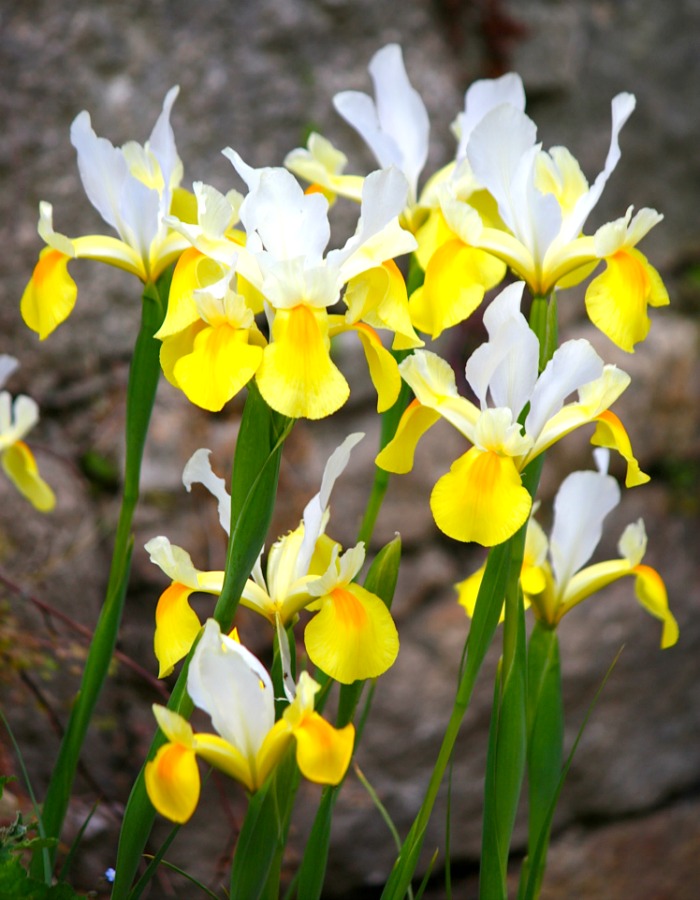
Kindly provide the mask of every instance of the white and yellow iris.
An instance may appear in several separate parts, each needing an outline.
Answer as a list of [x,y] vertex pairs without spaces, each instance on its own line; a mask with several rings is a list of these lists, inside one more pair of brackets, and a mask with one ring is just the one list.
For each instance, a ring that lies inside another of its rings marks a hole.
[[[377,677],[393,665],[399,650],[398,633],[390,613],[381,600],[353,581],[364,563],[364,546],[360,544],[342,554],[339,545],[325,535],[332,488],[347,464],[351,450],[363,435],[353,433],[336,449],[326,464],[320,490],[308,503],[299,526],[275,542],[270,549],[264,575],[259,559],[244,588],[240,603],[265,617],[276,630],[284,674],[289,670],[289,648],[285,629],[296,621],[300,611],[305,609],[314,614],[305,631],[305,642],[310,661],[341,683]],[[169,674],[176,663],[188,653],[201,627],[199,618],[190,605],[189,598],[193,592],[219,594],[223,585],[224,572],[196,570],[188,553],[159,535],[145,546],[153,560],[173,581],[160,598],[156,610],[155,652],[160,666],[160,677]],[[199,450],[185,468],[185,484],[201,482],[218,498],[220,520],[227,530],[230,504],[223,482],[210,469],[207,451]]]
[[[608,409],[629,385],[629,376],[614,366],[605,365],[586,340],[570,340],[557,349],[542,374],[538,376],[539,343],[520,311],[523,282],[506,287],[490,305],[483,318],[490,338],[468,359],[465,377],[479,400],[479,407],[458,394],[452,367],[435,354],[420,349],[401,363],[401,374],[416,396],[405,412],[393,440],[379,454],[376,465],[399,474],[411,471],[417,441],[440,418],[446,418],[473,446],[453,463],[449,472],[437,480],[429,504],[438,527],[451,538],[492,546],[507,540],[528,520],[532,499],[522,483],[521,472],[536,457],[572,430],[589,423],[599,423],[592,442],[617,449],[627,461],[627,486],[649,480],[638,467],[622,424]],[[565,402],[575,392],[577,399]]]
[[[408,316],[405,284],[392,259],[415,248],[414,238],[397,224],[407,190],[404,177],[394,169],[376,173],[364,184],[358,229],[342,248],[324,254],[330,235],[327,200],[319,193],[305,194],[291,174],[282,168],[252,169],[231,149],[224,151],[250,189],[239,204],[205,186],[195,186],[198,202],[198,225],[190,226],[168,219],[193,244],[193,251],[184,255],[176,272],[172,309],[157,336],[164,342],[161,357],[166,376],[199,405],[218,410],[253,376],[267,404],[289,418],[324,418],[346,403],[351,389],[329,353],[333,336],[350,330],[359,337],[378,396],[378,411],[388,409],[397,399],[400,383],[396,362],[377,336],[375,327],[393,330],[395,347],[402,349],[421,345]],[[338,302],[346,284],[351,298],[347,315],[329,314],[329,308]],[[258,330],[252,317],[264,309],[268,319],[269,342]],[[239,217],[245,233],[230,230]],[[210,384],[214,373],[219,377],[216,388]]]
[[217,622],[211,618],[206,624],[188,671],[187,690],[195,705],[209,715],[216,733],[196,733],[181,715],[162,706],[153,706],[157,721],[168,740],[145,768],[145,782],[149,798],[158,812],[175,822],[186,823],[196,808],[200,793],[200,777],[197,762],[198,757],[242,783],[248,791],[255,792],[263,785],[292,740],[296,739],[296,759],[302,774],[311,781],[323,784],[338,784],[345,775],[353,751],[354,727],[350,724],[341,729],[334,728],[314,710],[314,697],[320,686],[305,672],[301,673],[293,699],[276,723],[274,689],[269,675],[257,658],[239,643],[221,633]]
[[489,252],[506,263],[528,285],[533,295],[546,296],[554,289],[575,285],[591,274],[602,259],[607,269],[587,287],[586,305],[593,323],[621,348],[630,352],[649,330],[647,307],[666,305],[670,300],[657,272],[635,248],[640,239],[663,217],[654,210],[641,209],[632,221],[630,208],[624,218],[600,227],[592,237],[581,234],[584,226],[620,158],[619,133],[636,105],[632,94],[620,94],[613,99],[611,140],[604,167],[590,187],[574,156],[564,147],[556,147],[545,153],[536,141],[536,126],[521,108],[509,102],[496,106],[472,129],[465,150],[474,177],[496,202],[500,224],[490,223],[476,204],[442,191],[441,210],[450,229],[462,242]]
[[[55,505],[55,496],[52,489],[41,477],[33,454],[23,439],[39,420],[39,407],[33,399],[25,395],[19,395],[13,399],[9,392],[0,390],[0,462],[5,473],[17,489],[34,507],[43,512],[51,511]],[[4,386],[7,379],[18,368],[18,362],[15,358],[5,354],[0,354],[0,388]]]
[[[604,519],[620,503],[620,490],[616,480],[607,474],[608,450],[595,450],[598,471],[580,471],[572,473],[562,483],[554,501],[554,521],[549,541],[534,517],[529,521],[521,580],[524,598],[532,608],[537,618],[550,628],[556,628],[563,617],[586,598],[596,594],[609,584],[628,576],[635,579],[635,595],[643,608],[662,623],[661,647],[666,648],[676,643],[679,633],[678,625],[670,610],[665,585],[658,572],[642,562],[646,551],[647,541],[643,520],[627,525],[618,544],[620,559],[586,565],[601,540]],[[483,568],[457,586],[459,601],[472,616],[479,584],[483,575]]]
[[166,224],[165,219],[173,210],[185,219],[190,206],[189,195],[179,187],[183,172],[169,119],[179,88],[173,87],[166,96],[162,111],[146,144],[130,142],[117,149],[107,139],[98,137],[92,128],[89,115],[85,110],[77,116],[71,127],[71,141],[77,152],[79,172],[87,197],[105,221],[119,236],[92,235],[70,238],[54,230],[52,205],[45,202],[40,203],[39,233],[46,244],[22,297],[21,310],[25,323],[43,339],[69,316],[76,302],[77,288],[66,267],[72,259],[96,259],[132,273],[145,283],[154,282],[189,244],[185,239]]

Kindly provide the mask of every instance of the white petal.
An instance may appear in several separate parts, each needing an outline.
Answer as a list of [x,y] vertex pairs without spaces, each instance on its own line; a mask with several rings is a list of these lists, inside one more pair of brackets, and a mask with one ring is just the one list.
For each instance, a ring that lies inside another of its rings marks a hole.
[[172,581],[181,583],[189,588],[195,589],[199,588],[198,571],[194,566],[188,552],[176,545],[172,545],[166,536],[158,536],[145,543],[145,549],[149,554],[151,562],[158,566]]
[[620,490],[616,480],[610,476],[590,471],[573,472],[562,483],[554,502],[554,523],[551,534],[550,549],[553,567],[559,591],[563,593],[570,578],[585,565],[600,541],[604,519],[620,501]]
[[646,552],[647,542],[647,538],[643,520],[641,518],[635,523],[630,523],[625,529],[618,544],[619,551],[623,557],[629,561],[631,566],[636,566],[640,564]]
[[352,449],[363,439],[365,433],[352,433],[333,452],[327,461],[322,478],[320,490],[307,504],[303,514],[304,534],[296,570],[296,578],[300,578],[307,574],[309,566],[317,540],[321,535],[325,526],[325,514],[330,502],[330,496],[335,483],[347,466]]
[[88,198],[107,224],[112,225],[124,239],[119,213],[123,188],[130,176],[126,161],[121,151],[113,146],[106,138],[98,138],[91,126],[90,114],[84,110],[74,120],[71,127],[71,141],[77,152],[79,173]]
[[217,622],[209,618],[191,661],[188,674],[187,690],[196,706],[208,713],[217,732],[241,751],[247,759],[254,759],[265,737],[274,724],[274,698],[272,682],[267,672],[258,659],[241,645],[221,633]]
[[153,128],[148,143],[148,147],[158,160],[165,185],[168,192],[178,185],[182,177],[182,163],[176,150],[174,135],[170,121],[170,116],[173,104],[179,93],[179,86],[174,86],[167,92],[161,113]]
[[538,380],[531,397],[531,407],[525,422],[526,432],[536,440],[545,425],[563,406],[564,402],[569,395],[583,386],[600,378],[603,372],[603,362],[588,341],[583,338],[566,342],[557,349]]
[[485,116],[493,109],[502,104],[510,104],[521,111],[525,109],[525,95],[522,79],[516,73],[508,73],[496,79],[482,79],[475,82],[466,91],[464,101],[464,111],[459,114],[455,123],[455,127],[459,135],[459,143],[457,151],[457,160],[462,159],[465,155],[468,142],[473,130]]
[[231,508],[231,500],[226,488],[224,479],[218,476],[213,472],[209,459],[211,451],[200,447],[192,456],[185,466],[183,473],[183,483],[189,493],[193,483],[200,483],[218,500],[218,510],[220,522],[227,534],[230,530]]

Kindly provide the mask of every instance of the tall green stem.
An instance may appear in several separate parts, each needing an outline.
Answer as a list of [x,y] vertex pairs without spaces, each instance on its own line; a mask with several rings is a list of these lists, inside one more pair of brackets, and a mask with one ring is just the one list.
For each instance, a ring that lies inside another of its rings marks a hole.
[[[163,277],[157,285],[147,284],[143,292],[141,327],[137,338],[131,363],[127,393],[126,420],[126,455],[124,488],[105,600],[90,645],[80,687],[75,699],[52,774],[44,804],[42,817],[46,836],[59,838],[68,806],[80,754],[92,716],[109,669],[121,621],[128,580],[133,542],[131,530],[133,516],[139,497],[139,486],[142,458],[160,372],[159,353],[160,343],[153,337],[163,320],[169,286],[169,275]],[[41,854],[34,854],[31,871],[39,877],[43,872]],[[55,857],[55,847],[50,850],[52,861]]]

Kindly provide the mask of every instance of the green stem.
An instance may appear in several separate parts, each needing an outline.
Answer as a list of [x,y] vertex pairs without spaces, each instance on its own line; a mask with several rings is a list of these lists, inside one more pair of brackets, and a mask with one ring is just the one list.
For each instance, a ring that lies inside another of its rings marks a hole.
[[[141,325],[131,363],[127,393],[126,418],[126,456],[124,488],[105,600],[91,642],[79,690],[75,698],[50,781],[43,808],[43,822],[47,836],[58,838],[66,815],[79,758],[90,721],[109,669],[121,621],[128,580],[133,540],[131,529],[133,516],[139,497],[139,485],[142,457],[160,373],[159,353],[160,343],[153,337],[163,320],[169,286],[169,273],[157,285],[147,284],[143,294]],[[44,870],[40,855],[35,853],[31,868],[35,874]],[[50,850],[52,863],[55,857],[55,849]]]

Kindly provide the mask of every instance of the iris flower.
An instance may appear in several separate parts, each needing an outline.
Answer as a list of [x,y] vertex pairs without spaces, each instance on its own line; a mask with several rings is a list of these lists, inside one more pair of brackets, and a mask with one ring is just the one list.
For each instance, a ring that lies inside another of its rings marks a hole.
[[[355,434],[349,436],[331,455],[325,467],[320,490],[308,503],[299,526],[275,542],[269,552],[264,576],[259,559],[243,590],[241,604],[264,616],[276,630],[285,675],[290,669],[286,627],[295,622],[301,609],[315,613],[306,628],[305,641],[309,658],[329,675],[342,683],[379,676],[392,665],[398,653],[398,635],[391,615],[381,600],[353,581],[364,562],[364,545],[360,544],[342,553],[338,544],[324,534],[329,517],[330,496],[335,482],[347,465],[350,452],[363,435]],[[187,599],[193,592],[220,593],[225,573],[196,570],[188,553],[159,535],[145,545],[153,560],[173,581],[161,596],[156,611],[155,652],[160,664],[160,677],[169,674],[176,663],[187,654],[202,625]],[[219,516],[224,529],[229,530],[230,500],[223,481],[211,471],[206,450],[199,450],[185,467],[183,478],[188,490],[192,483],[201,482],[219,500]]]
[[[33,454],[23,439],[38,421],[39,411],[36,402],[26,395],[19,395],[13,400],[9,392],[2,390],[0,394],[0,461],[7,476],[21,494],[39,510],[44,512],[49,511],[55,506],[55,496],[48,484],[41,478]],[[4,386],[7,379],[18,367],[18,362],[15,358],[5,354],[0,354],[0,389]]]
[[200,792],[200,777],[197,762],[197,756],[239,781],[252,793],[258,790],[281,759],[291,740],[296,739],[296,759],[302,774],[310,780],[322,784],[338,784],[345,775],[353,750],[354,728],[352,724],[337,730],[314,711],[314,697],[320,686],[305,672],[301,673],[293,699],[275,723],[275,696],[270,676],[258,659],[238,642],[221,633],[217,621],[209,619],[188,670],[187,690],[195,705],[210,716],[216,733],[196,733],[188,721],[177,713],[159,705],[153,707],[158,724],[168,739],[145,769],[145,783],[150,800],[162,815],[178,823],[185,823],[196,809]]
[[67,269],[70,260],[82,258],[96,259],[132,273],[145,283],[154,282],[188,245],[186,240],[167,226],[165,218],[173,208],[184,210],[186,193],[179,188],[183,172],[169,119],[179,88],[173,87],[166,96],[161,114],[144,146],[132,141],[119,148],[95,134],[87,111],[81,112],[71,125],[71,141],[76,150],[80,175],[87,197],[105,221],[120,236],[92,235],[70,238],[54,230],[52,205],[45,202],[40,203],[39,233],[46,244],[22,297],[21,310],[25,323],[43,339],[70,315],[77,299],[77,287]]
[[[623,426],[609,408],[631,382],[627,373],[603,362],[586,340],[570,340],[561,346],[538,377],[539,342],[519,309],[524,285],[521,281],[506,288],[490,305],[483,318],[490,339],[473,353],[466,366],[466,378],[479,401],[479,407],[459,395],[451,367],[434,353],[418,350],[401,364],[401,374],[417,397],[405,411],[393,440],[378,454],[377,466],[398,473],[410,472],[418,439],[441,417],[447,419],[473,446],[453,463],[449,472],[440,478],[431,493],[431,509],[438,527],[451,538],[492,546],[507,540],[528,520],[532,501],[521,480],[521,472],[536,457],[569,432],[585,424],[598,422],[594,443],[616,448],[627,461],[627,485],[641,484],[649,478],[640,471]],[[575,392],[577,399],[565,402]]]
[[507,263],[528,285],[533,295],[545,296],[558,287],[566,287],[584,280],[603,259],[607,269],[589,285],[585,302],[592,322],[622,349],[632,352],[635,343],[643,339],[650,328],[646,307],[669,304],[668,295],[658,274],[635,246],[663,216],[651,209],[642,209],[633,217],[631,207],[624,217],[599,228],[592,237],[581,234],[620,158],[619,133],[635,107],[635,97],[622,93],[613,98],[611,139],[604,167],[590,187],[574,156],[564,147],[553,147],[547,154],[536,141],[536,126],[520,107],[508,102],[494,107],[472,130],[465,149],[475,179],[488,191],[497,204],[501,225],[495,228],[467,201],[443,193],[441,200],[445,220],[456,235],[469,246],[480,247]]
[[[521,581],[524,597],[532,606],[534,613],[546,625],[554,629],[566,614],[583,600],[597,593],[609,584],[628,576],[635,579],[635,592],[638,601],[649,613],[663,623],[661,646],[666,649],[676,643],[679,633],[676,621],[669,608],[665,585],[658,572],[642,562],[648,545],[643,520],[627,525],[618,543],[620,558],[586,565],[600,542],[605,518],[620,503],[620,490],[616,480],[607,474],[609,452],[598,448],[594,453],[599,471],[580,471],[572,473],[562,483],[554,501],[554,521],[549,542],[541,527],[534,518],[529,521]],[[471,616],[483,568],[458,586],[459,601]]]
[[[200,223],[196,228],[169,220],[187,236],[209,264],[205,269],[201,257],[189,257],[191,303],[177,302],[177,323],[167,320],[158,335],[164,342],[162,358],[165,372],[192,400],[210,409],[219,409],[253,375],[267,404],[290,418],[324,418],[339,409],[348,399],[350,388],[329,354],[331,337],[350,330],[360,339],[378,395],[378,411],[388,409],[395,401],[401,384],[395,361],[379,340],[375,327],[393,330],[402,348],[419,346],[422,342],[414,332],[407,309],[406,287],[392,259],[415,248],[414,238],[399,226],[397,217],[404,205],[407,186],[400,172],[389,169],[369,176],[363,189],[360,217],[355,235],[343,247],[324,253],[330,237],[327,200],[319,193],[305,194],[290,172],[278,168],[252,169],[231,149],[224,151],[250,189],[235,213],[244,229],[238,240],[226,234],[227,221],[232,222],[233,207],[210,190],[199,203]],[[254,326],[253,315],[265,308],[271,337],[268,344]],[[348,314],[329,314],[346,287]],[[202,276],[212,280],[216,271],[220,280],[202,286]],[[215,374],[218,387],[210,387]]]

